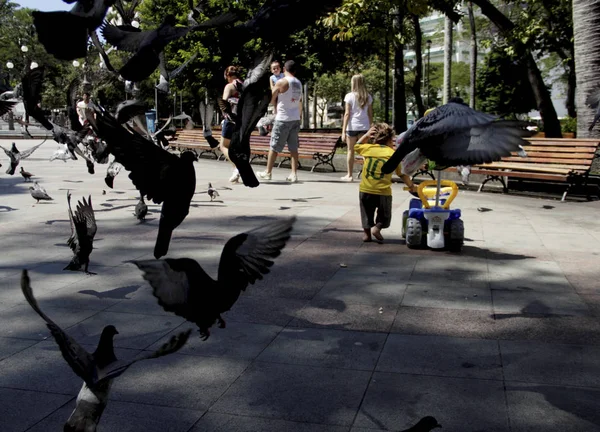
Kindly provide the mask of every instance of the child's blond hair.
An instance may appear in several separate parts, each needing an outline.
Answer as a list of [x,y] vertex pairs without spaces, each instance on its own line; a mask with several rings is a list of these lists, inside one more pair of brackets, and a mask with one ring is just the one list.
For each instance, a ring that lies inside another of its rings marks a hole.
[[392,127],[386,123],[377,123],[374,125],[375,131],[373,138],[374,143],[382,145],[387,145],[395,137],[395,133]]

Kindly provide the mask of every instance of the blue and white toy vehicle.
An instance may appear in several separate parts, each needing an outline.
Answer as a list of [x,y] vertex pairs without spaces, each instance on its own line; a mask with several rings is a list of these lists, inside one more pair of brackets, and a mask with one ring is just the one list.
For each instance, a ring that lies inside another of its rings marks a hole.
[[418,248],[427,246],[432,249],[447,249],[453,251],[460,251],[464,242],[464,225],[461,219],[461,210],[448,208],[458,193],[458,186],[454,182],[447,180],[436,181],[430,180],[420,183],[418,190],[419,198],[411,199],[409,209],[404,211],[402,235],[405,239],[408,248]]

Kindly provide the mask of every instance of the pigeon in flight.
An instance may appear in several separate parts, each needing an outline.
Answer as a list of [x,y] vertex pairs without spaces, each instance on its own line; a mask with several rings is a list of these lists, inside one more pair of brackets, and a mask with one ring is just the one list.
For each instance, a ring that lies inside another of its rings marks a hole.
[[209,328],[217,321],[222,329],[226,323],[220,315],[232,308],[242,291],[246,290],[248,284],[253,284],[269,272],[273,263],[272,259],[279,256],[290,236],[295,217],[276,221],[234,237],[227,242],[221,255],[217,281],[213,280],[195,260],[187,258],[158,260],[134,261],[153,289],[153,293],[164,310],[174,313],[198,325],[201,337],[205,340],[210,336]]
[[74,159],[73,155],[69,150],[67,145],[65,144],[59,144],[59,145],[58,149],[54,152],[50,159],[50,161],[57,160],[61,160],[65,162],[65,163],[69,160],[70,160]]
[[109,165],[107,169],[106,177],[105,178],[105,182],[108,187],[112,189],[114,184],[114,179],[118,174],[122,168],[123,166],[115,160],[113,160]]
[[394,171],[404,157],[418,148],[424,156],[442,166],[473,165],[493,162],[520,150],[522,145],[528,145],[524,138],[532,135],[526,128],[527,122],[499,120],[494,116],[476,111],[464,104],[457,101],[440,106],[414,123],[404,136],[400,144],[393,155],[382,165],[382,172],[388,174]]
[[102,27],[102,34],[108,43],[120,50],[135,53],[119,71],[119,74],[126,80],[137,82],[144,80],[158,67],[160,62],[159,55],[169,43],[186,35],[188,32],[226,25],[233,22],[237,19],[237,14],[228,12],[192,27],[176,27],[177,21],[175,16],[169,14],[157,29],[139,32],[133,31],[127,31],[106,23]]
[[146,104],[142,101],[135,99],[122,101],[117,107],[115,113],[115,117],[120,124],[124,124],[134,117],[138,115],[144,115],[146,111]]
[[258,122],[267,111],[272,96],[268,83],[268,74],[271,61],[273,56],[269,53],[263,57],[256,67],[250,71],[242,86],[241,96],[238,103],[234,130],[229,148],[229,158],[236,166],[246,187],[256,187],[260,184],[250,164],[251,155],[250,142],[250,137]]
[[211,183],[209,181],[207,192],[211,200],[211,203],[215,198],[219,197],[219,195],[218,191],[214,188],[213,187]]
[[195,192],[196,182],[195,170],[193,164],[197,159],[194,153],[188,151],[184,152],[178,157],[159,147],[133,130],[127,129],[120,125],[116,119],[106,112],[99,111],[91,123],[96,132],[107,144],[116,161],[120,163],[130,172],[129,177],[140,193],[157,204],[163,203],[154,255],[157,259],[167,254],[170,241],[173,230],[180,225],[188,214],[192,198]]
[[30,193],[33,198],[37,200],[35,204],[38,204],[40,200],[45,201],[54,200],[47,193],[44,188],[39,187],[36,182],[33,186],[29,187]]
[[197,53],[195,54],[186,61],[172,71],[168,71],[164,54],[164,52],[159,53],[159,58],[160,62],[158,67],[160,72],[159,84],[155,86],[158,90],[164,93],[170,93],[170,81],[179,75],[190,63],[196,59]]
[[90,196],[87,201],[83,197],[83,202],[79,201],[74,214],[71,207],[71,195],[69,190],[67,193],[68,209],[71,228],[71,235],[67,242],[74,255],[71,262],[62,270],[79,271],[83,265],[85,274],[95,274],[88,271],[89,261],[89,257],[93,249],[93,240],[97,231],[97,226]]
[[145,218],[148,212],[148,207],[144,200],[144,199],[143,195],[140,195],[140,199],[136,205],[134,214],[139,221],[145,221]]
[[592,131],[595,125],[600,118],[600,86],[596,88],[591,92],[590,92],[586,98],[585,103],[590,108],[596,109],[595,115],[591,125],[589,126],[588,131]]
[[0,117],[4,115],[10,111],[16,104],[18,102],[12,101],[10,101],[0,100]]
[[20,172],[22,176],[25,180],[26,181],[30,181],[32,176],[34,175],[30,173],[26,171],[25,171],[23,167],[21,167]]
[[10,165],[5,173],[13,176],[21,160],[28,158],[36,150],[47,140],[45,138],[43,142],[25,151],[21,152],[17,149],[16,145],[13,141],[10,151],[0,145],[0,147],[10,159]]
[[118,360],[114,352],[113,339],[118,332],[113,325],[107,325],[102,331],[97,348],[93,353],[89,353],[45,314],[40,308],[33,294],[27,270],[22,270],[21,287],[26,300],[33,309],[45,322],[60,350],[63,357],[77,376],[81,378],[84,382],[76,400],[76,406],[64,427],[64,431],[71,432],[94,432],[106,407],[112,382],[116,378],[126,371],[130,366],[139,361],[161,357],[175,352],[185,345],[189,337],[191,330],[172,336],[169,341],[153,352],[147,352],[130,360]]
[[434,417],[430,416],[426,416],[421,419],[417,424],[412,427],[400,432],[429,432],[436,428],[442,428],[442,424],[441,426]]
[[70,11],[59,11],[47,12],[33,11],[32,15],[39,41],[44,47],[48,53],[61,60],[71,60],[86,57],[88,45],[88,36],[101,25],[108,10],[115,2],[115,0],[63,0],[67,3],[76,3]]

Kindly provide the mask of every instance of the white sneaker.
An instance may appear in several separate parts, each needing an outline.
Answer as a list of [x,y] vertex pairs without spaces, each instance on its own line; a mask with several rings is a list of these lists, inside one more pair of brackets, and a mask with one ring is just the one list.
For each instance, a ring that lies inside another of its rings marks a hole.
[[347,175],[340,178],[340,180],[347,182],[353,182],[353,180],[354,180],[352,176],[349,176]]
[[230,179],[229,178],[229,182],[234,183],[235,183],[239,182],[240,178],[239,170],[235,169]]
[[298,181],[297,175],[293,174],[290,174],[286,179],[286,181],[290,182],[295,183]]
[[265,171],[261,172],[256,173],[258,177],[259,178],[263,180],[271,180],[272,178],[272,174]]

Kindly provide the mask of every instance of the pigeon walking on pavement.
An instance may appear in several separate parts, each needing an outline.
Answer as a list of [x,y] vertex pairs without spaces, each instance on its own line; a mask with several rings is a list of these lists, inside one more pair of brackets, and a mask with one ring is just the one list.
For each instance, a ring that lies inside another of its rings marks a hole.
[[22,270],[21,287],[26,300],[33,309],[45,322],[60,350],[63,357],[74,373],[84,381],[76,400],[76,406],[66,423],[63,430],[67,432],[95,432],[108,401],[110,391],[113,380],[122,374],[132,365],[138,361],[161,357],[178,351],[188,340],[191,330],[179,333],[171,337],[169,341],[153,352],[147,352],[132,359],[124,360],[117,359],[114,351],[113,338],[119,333],[113,325],[106,325],[102,331],[97,348],[93,353],[87,351],[65,332],[42,311],[34,297],[27,270]]
[[94,212],[92,207],[91,196],[87,199],[83,198],[83,202],[79,201],[74,214],[71,207],[71,195],[69,190],[67,193],[68,210],[71,228],[71,235],[67,242],[74,255],[71,261],[63,270],[80,271],[83,265],[85,274],[95,274],[88,271],[90,255],[93,249],[93,241],[97,231],[97,227]]
[[532,135],[526,128],[527,122],[508,120],[499,120],[495,116],[476,111],[457,99],[435,109],[431,112],[414,123],[406,133],[395,152],[382,167],[382,172],[386,174],[393,172],[403,159],[407,155],[418,148],[424,156],[441,166],[472,165],[493,162],[520,150],[522,145],[528,145],[524,138]]
[[214,188],[213,187],[211,183],[209,182],[208,186],[208,190],[207,192],[212,202],[215,198],[219,197],[219,195],[218,191]]
[[289,239],[295,217],[275,221],[253,230],[235,236],[225,244],[220,260],[217,280],[213,280],[195,260],[187,258],[158,260],[134,261],[153,289],[153,293],[164,310],[174,313],[197,325],[204,341],[211,335],[209,330],[217,321],[222,329],[226,326],[221,314],[231,309],[241,293],[250,284],[262,279],[264,274],[269,273],[274,259],[279,255]]
[[25,180],[26,181],[30,181],[33,176],[34,175],[30,173],[26,171],[25,171],[23,167],[21,167],[20,172],[22,176]]
[[145,221],[145,218],[148,212],[148,207],[144,200],[144,199],[143,195],[140,195],[140,199],[136,205],[134,214],[136,217],[140,222]]
[[31,195],[35,200],[36,198],[36,203],[37,205],[40,201],[40,200],[44,201],[48,201],[53,200],[47,193],[43,188],[37,187],[37,183],[35,183],[34,186],[29,187],[29,190]]
[[184,152],[178,157],[159,147],[133,130],[127,129],[118,123],[116,119],[106,112],[98,111],[92,125],[97,133],[107,144],[116,161],[120,163],[130,172],[129,177],[140,193],[157,204],[162,204],[158,235],[154,250],[154,255],[157,259],[167,254],[173,230],[179,226],[188,214],[192,198],[195,192],[196,182],[195,170],[193,164],[197,159],[195,154],[188,151]]

